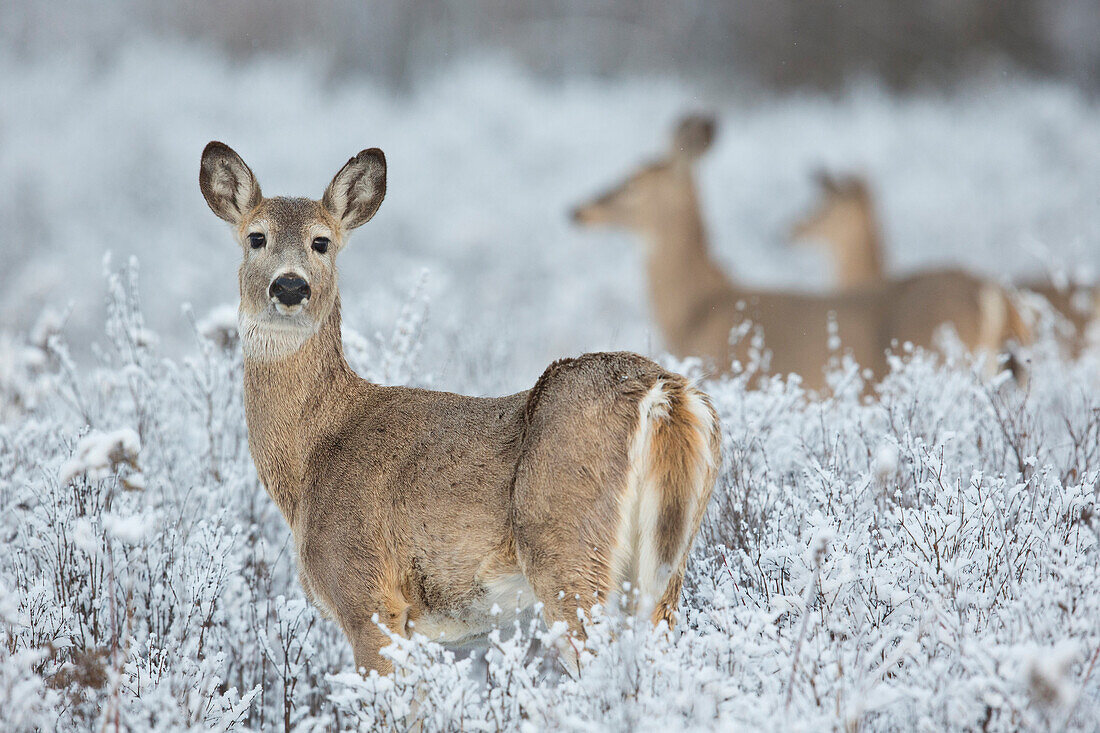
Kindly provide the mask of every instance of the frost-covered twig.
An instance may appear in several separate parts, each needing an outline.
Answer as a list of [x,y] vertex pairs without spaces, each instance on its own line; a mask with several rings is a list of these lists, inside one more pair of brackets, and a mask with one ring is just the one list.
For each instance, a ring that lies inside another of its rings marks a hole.
[[818,589],[818,584],[825,555],[831,537],[828,533],[822,532],[815,538],[811,551],[811,560],[813,567],[812,575],[802,600],[802,616],[799,633],[792,651],[791,668],[787,681],[784,706],[785,710],[790,708],[795,678],[802,646],[807,631],[812,600]]

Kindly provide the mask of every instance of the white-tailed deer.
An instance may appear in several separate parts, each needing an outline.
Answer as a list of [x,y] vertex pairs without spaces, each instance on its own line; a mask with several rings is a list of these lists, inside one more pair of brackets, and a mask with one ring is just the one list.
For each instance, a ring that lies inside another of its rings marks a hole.
[[863,178],[855,175],[835,177],[824,171],[819,171],[814,175],[821,194],[819,204],[791,228],[791,241],[811,243],[825,248],[834,266],[834,279],[837,286],[844,289],[878,283],[886,279],[881,230],[870,188]]
[[[495,399],[368,383],[353,372],[343,357],[336,262],[352,230],[371,220],[385,196],[386,162],[379,149],[362,150],[337,173],[320,200],[263,196],[254,175],[235,151],[212,141],[201,155],[200,188],[213,213],[230,223],[241,249],[239,328],[244,355],[245,406],[250,448],[259,477],[287,520],[294,537],[301,583],[310,599],[340,624],[352,645],[357,666],[386,673],[392,666],[379,650],[389,642],[374,620],[403,636],[416,632],[451,643],[484,633],[515,610],[541,602],[546,623],[564,622],[579,638],[585,633],[579,614],[609,600],[626,581],[655,604],[651,619],[673,623],[688,555],[715,482],[719,461],[719,423],[707,397],[679,376],[632,352],[590,354],[553,363],[529,391]],[[568,643],[562,649],[570,668],[577,663]]]
[[[796,242],[805,242],[825,248],[834,264],[836,284],[842,289],[877,284],[887,279],[883,242],[872,191],[866,180],[858,175],[835,176],[820,171],[815,177],[820,191],[820,200],[808,214],[796,222],[791,231],[791,239]],[[1016,286],[1023,292],[1016,302],[1024,314],[1035,318],[1038,308],[1026,295],[1031,294],[1041,296],[1058,315],[1065,319],[1065,335],[1072,349],[1078,350],[1082,347],[1091,322],[1100,319],[1100,291],[1094,288],[1060,287],[1049,279],[1018,282]]]
[[693,164],[710,146],[714,133],[713,120],[696,116],[682,120],[675,132],[670,150],[661,158],[630,174],[620,186],[574,209],[574,220],[585,225],[612,225],[638,232],[645,241],[650,296],[654,313],[668,348],[678,355],[703,357],[719,369],[729,369],[733,359],[746,362],[753,344],[744,337],[731,347],[730,332],[749,322],[762,329],[772,373],[798,373],[811,390],[825,386],[824,369],[837,352],[830,347],[829,318],[833,317],[845,348],[861,366],[881,377],[887,370],[886,352],[894,343],[933,347],[935,334],[943,324],[952,324],[964,344],[974,352],[989,352],[991,362],[1008,340],[1026,335],[1015,310],[1000,287],[960,272],[933,272],[833,295],[780,292],[737,285],[710,256],[693,177]]

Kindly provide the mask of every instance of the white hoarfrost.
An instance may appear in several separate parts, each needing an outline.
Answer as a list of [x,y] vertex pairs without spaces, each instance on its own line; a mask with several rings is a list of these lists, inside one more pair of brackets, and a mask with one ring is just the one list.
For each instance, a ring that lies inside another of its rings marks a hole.
[[140,446],[140,440],[136,432],[128,427],[108,432],[93,432],[81,438],[78,442],[72,458],[64,462],[59,470],[59,480],[63,483],[68,483],[83,473],[91,480],[101,480],[107,477],[118,467],[124,464],[136,467]]
[[[116,720],[129,729],[230,729],[362,730],[422,724],[424,730],[901,729],[1093,729],[1100,724],[1100,600],[1098,490],[1100,467],[1100,353],[1092,349],[1070,362],[1045,340],[1023,354],[1032,365],[1026,391],[1005,380],[984,381],[980,364],[945,366],[919,351],[899,358],[871,401],[864,398],[854,366],[838,365],[836,396],[816,401],[791,380],[773,380],[751,391],[744,376],[703,382],[720,416],[725,442],[718,486],[687,572],[680,625],[672,636],[654,635],[627,615],[611,614],[594,625],[577,678],[562,673],[556,657],[560,633],[508,612],[483,645],[452,651],[422,639],[393,639],[394,677],[358,677],[341,631],[305,601],[297,581],[287,525],[254,476],[243,422],[240,350],[216,348],[200,335],[194,355],[181,362],[155,355],[129,292],[136,278],[111,275],[108,340],[94,369],[67,372],[59,361],[34,412],[0,427],[0,533],[5,539],[0,565],[0,713],[8,729],[98,730]],[[414,338],[424,318],[407,316],[390,340],[354,338],[356,358],[399,367],[416,384],[428,380],[413,368]],[[146,490],[124,492],[139,456]],[[418,286],[404,311],[418,314],[426,306]],[[85,433],[88,424],[136,426]]]

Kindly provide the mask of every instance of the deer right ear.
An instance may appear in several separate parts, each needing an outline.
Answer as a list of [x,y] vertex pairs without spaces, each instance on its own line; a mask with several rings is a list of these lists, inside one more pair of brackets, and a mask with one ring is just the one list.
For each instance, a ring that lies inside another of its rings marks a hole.
[[261,189],[253,173],[237,153],[223,143],[212,140],[205,148],[202,155],[199,180],[202,193],[212,211],[220,218],[235,225],[239,223],[244,215],[258,205],[262,199]]
[[836,193],[839,189],[839,185],[837,181],[827,169],[823,168],[817,168],[813,174],[813,178],[818,187],[825,193]]
[[378,147],[361,151],[338,172],[329,185],[322,198],[322,204],[347,231],[369,222],[380,206],[386,193],[386,158]]
[[708,115],[693,114],[685,117],[679,122],[673,136],[672,156],[692,162],[708,150],[714,140],[716,124],[714,118]]

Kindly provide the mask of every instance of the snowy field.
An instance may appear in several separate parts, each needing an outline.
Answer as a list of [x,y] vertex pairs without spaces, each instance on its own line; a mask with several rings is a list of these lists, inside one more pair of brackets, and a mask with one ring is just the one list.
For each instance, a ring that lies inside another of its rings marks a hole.
[[724,420],[724,468],[687,579],[680,632],[673,640],[599,627],[580,680],[564,677],[542,658],[539,628],[504,629],[485,649],[454,655],[431,644],[401,644],[394,678],[363,680],[353,673],[345,639],[301,599],[284,521],[256,479],[246,445],[239,354],[222,327],[233,322],[238,252],[197,191],[198,154],[210,138],[232,144],[254,168],[266,192],[316,196],[343,162],[362,147],[381,146],[389,160],[389,192],[380,212],[340,257],[348,358],[364,377],[478,394],[498,394],[528,388],[551,359],[594,349],[628,348],[663,359],[659,337],[648,323],[639,249],[629,236],[575,231],[567,222],[567,208],[666,147],[668,128],[683,109],[713,109],[720,119],[719,140],[699,171],[716,256],[747,282],[822,289],[829,281],[823,258],[785,246],[782,233],[813,196],[808,174],[818,165],[864,170],[880,190],[890,261],[897,271],[952,262],[1002,279],[1054,269],[1087,282],[1100,269],[1100,108],[1067,88],[1018,83],[964,85],[956,92],[895,100],[869,85],[835,98],[716,94],[671,80],[554,83],[531,80],[499,63],[468,63],[399,95],[358,82],[321,83],[308,62],[229,63],[197,48],[134,45],[109,58],[65,58],[29,67],[0,54],[0,619],[0,727],[6,730],[350,730],[409,725],[413,707],[427,730],[1019,730],[1096,730],[1100,718],[1100,348],[1069,362],[1046,337],[1032,347],[1030,387],[982,380],[972,365],[906,354],[870,402],[843,372],[835,398],[811,401],[793,379],[751,392],[738,378],[704,383]]

